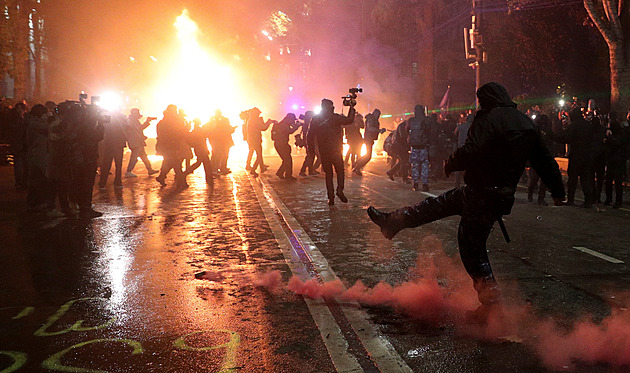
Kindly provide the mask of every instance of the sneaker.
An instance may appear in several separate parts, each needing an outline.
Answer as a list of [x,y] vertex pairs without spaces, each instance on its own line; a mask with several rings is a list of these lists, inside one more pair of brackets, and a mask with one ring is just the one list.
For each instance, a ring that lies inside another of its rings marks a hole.
[[358,168],[354,168],[353,167],[352,172],[355,174],[359,176],[362,176],[362,174],[361,170],[357,169]]
[[124,176],[128,178],[133,178],[137,177],[137,175],[129,171],[127,172],[126,172]]
[[151,176],[160,172],[159,170],[149,170],[148,173],[149,176]]
[[387,172],[386,173],[388,177],[391,181],[394,181],[394,178],[393,173],[392,175],[389,171]]
[[167,185],[164,179],[163,179],[159,177],[157,177],[156,180],[162,187],[165,187]]
[[99,217],[103,215],[103,213],[97,211],[90,208],[91,209],[87,209],[81,210],[79,214],[81,218],[89,218],[87,219],[95,218]]
[[266,165],[262,165],[261,168],[261,172],[264,172],[270,167]]
[[465,316],[467,322],[471,324],[480,325],[487,325],[489,318],[491,317],[494,319],[500,319],[503,314],[503,309],[501,303],[495,303],[493,304],[482,304],[476,309],[472,311],[466,311]]
[[347,198],[344,194],[343,191],[337,191],[336,194],[343,203],[348,203],[348,199]]
[[303,177],[307,177],[308,176],[305,172],[301,172],[300,171],[299,176]]
[[251,175],[255,177],[258,177],[259,175],[255,170],[251,170],[250,172],[250,176]]
[[423,184],[422,186],[422,190],[425,192],[429,192],[430,190],[429,185],[427,184]]
[[252,169],[251,165],[246,165],[245,168],[246,171],[250,171]]
[[334,204],[334,196],[333,198],[329,198],[328,200],[328,204],[329,206],[333,206]]

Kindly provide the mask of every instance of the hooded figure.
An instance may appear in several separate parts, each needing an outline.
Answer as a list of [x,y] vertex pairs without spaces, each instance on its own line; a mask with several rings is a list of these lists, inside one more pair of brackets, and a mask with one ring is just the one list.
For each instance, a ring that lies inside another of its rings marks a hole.
[[488,236],[495,222],[511,212],[516,186],[528,160],[550,190],[556,205],[561,205],[565,195],[559,167],[545,145],[541,136],[530,119],[518,110],[503,87],[496,83],[488,83],[480,88],[477,93],[481,106],[472,124],[465,144],[454,152],[445,163],[445,172],[447,176],[454,171],[465,171],[466,186],[450,190],[434,198],[428,198],[413,206],[408,206],[390,213],[383,213],[372,207],[368,208],[368,216],[379,226],[384,236],[390,239],[402,229],[416,227],[453,215],[461,215],[458,233],[458,240],[460,255],[465,268],[471,278],[481,304],[477,311],[470,314],[474,321],[485,322],[490,311],[497,310],[496,305],[500,304],[500,293],[489,262],[486,246]]

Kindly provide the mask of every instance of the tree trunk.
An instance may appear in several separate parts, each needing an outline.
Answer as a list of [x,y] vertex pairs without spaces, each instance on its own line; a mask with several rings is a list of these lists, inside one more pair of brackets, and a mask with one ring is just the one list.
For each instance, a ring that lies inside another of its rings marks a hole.
[[628,58],[626,58],[627,48],[619,43],[609,43],[610,68],[611,100],[610,98],[611,110],[619,112],[624,111],[628,111],[630,108],[630,65],[628,62]]

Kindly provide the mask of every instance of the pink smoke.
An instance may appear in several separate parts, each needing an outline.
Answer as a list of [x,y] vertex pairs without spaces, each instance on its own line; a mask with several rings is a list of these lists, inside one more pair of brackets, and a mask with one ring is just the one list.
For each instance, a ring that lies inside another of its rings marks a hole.
[[262,287],[266,289],[272,293],[276,292],[282,283],[282,276],[279,270],[275,270],[266,272],[259,277],[260,278],[255,279],[254,284],[257,287]]

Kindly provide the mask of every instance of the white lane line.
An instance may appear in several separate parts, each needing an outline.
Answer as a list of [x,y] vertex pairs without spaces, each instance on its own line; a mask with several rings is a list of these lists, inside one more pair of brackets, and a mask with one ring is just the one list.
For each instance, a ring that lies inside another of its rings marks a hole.
[[[363,370],[358,362],[348,349],[348,343],[345,339],[340,328],[336,322],[330,310],[323,300],[315,300],[302,296],[313,318],[334,365],[338,372],[363,372]],[[301,263],[301,259],[296,255],[290,242],[271,206],[265,197],[262,189],[257,180],[248,177],[253,188],[259,203],[282,252],[286,262],[293,274],[298,276],[303,275],[304,271]]]
[[[372,360],[382,372],[412,372],[411,368],[407,365],[387,339],[383,337],[369,320],[366,313],[357,302],[349,302],[345,301],[339,305],[343,313],[350,324]],[[304,230],[270,186],[265,177],[259,177],[265,191],[257,189],[261,187],[253,180],[252,184],[260,201],[259,191],[263,195],[267,193],[280,212],[286,223],[300,241],[302,246],[307,253],[314,266],[324,281],[331,281],[338,278],[323,255]],[[295,256],[293,249],[289,242],[289,249],[292,253],[287,256],[291,258]],[[335,323],[333,329],[340,330],[333,318],[329,322]],[[324,331],[320,328],[320,333],[325,337]],[[278,228],[282,230],[282,227],[278,224]],[[329,310],[324,311],[330,315]],[[269,207],[269,201],[265,204]],[[286,234],[282,232],[286,239]]]
[[615,264],[624,264],[624,262],[620,260],[606,255],[593,250],[589,249],[585,247],[574,247],[572,248],[599,258]]

